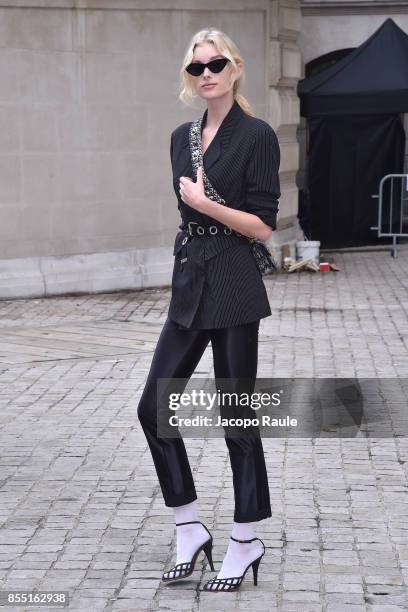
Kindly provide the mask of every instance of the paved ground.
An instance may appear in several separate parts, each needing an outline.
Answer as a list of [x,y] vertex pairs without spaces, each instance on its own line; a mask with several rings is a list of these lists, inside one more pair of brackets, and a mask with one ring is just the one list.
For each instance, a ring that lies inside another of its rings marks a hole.
[[[171,586],[160,585],[160,575],[174,560],[174,533],[171,509],[164,505],[149,452],[136,417],[136,406],[169,301],[169,290],[150,290],[141,292],[0,302],[0,525],[0,589],[69,590],[72,611],[206,610],[357,611],[386,612],[408,610],[408,491],[407,484],[408,446],[406,437],[367,439],[264,439],[274,517],[259,523],[258,532],[268,547],[260,566],[259,586],[254,588],[249,575],[239,593],[223,594],[199,593],[200,580],[213,576],[205,562],[200,560],[193,580]],[[386,252],[337,254],[335,258],[341,273],[280,275],[266,282],[274,315],[261,322],[259,377],[408,377],[408,250],[403,248],[395,261]],[[195,474],[201,518],[213,530],[215,565],[219,566],[226,548],[233,507],[231,473],[224,440],[185,440]],[[211,354],[208,348],[197,370],[211,376]]]

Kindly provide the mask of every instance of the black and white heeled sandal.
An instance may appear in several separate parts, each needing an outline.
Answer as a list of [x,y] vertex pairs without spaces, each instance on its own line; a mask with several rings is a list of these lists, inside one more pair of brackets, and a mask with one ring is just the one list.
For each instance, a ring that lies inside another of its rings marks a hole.
[[197,548],[190,562],[179,563],[174,566],[168,571],[163,573],[162,577],[162,581],[167,582],[171,582],[186,578],[192,574],[194,570],[196,560],[200,552],[203,550],[207,558],[211,568],[211,571],[214,571],[214,567],[212,557],[213,538],[207,527],[200,521],[189,521],[175,525],[178,526],[195,523],[201,523],[208,533],[210,537],[209,539]]
[[252,566],[253,572],[254,585],[257,585],[258,568],[262,557],[265,553],[265,546],[263,541],[256,537],[248,540],[239,540],[231,536],[230,536],[232,540],[241,543],[250,543],[258,539],[262,543],[263,551],[261,555],[247,566],[244,572],[241,576],[233,577],[219,578],[215,577],[211,579],[204,584],[202,589],[203,591],[222,592],[227,592],[239,590],[246,573],[250,566]]

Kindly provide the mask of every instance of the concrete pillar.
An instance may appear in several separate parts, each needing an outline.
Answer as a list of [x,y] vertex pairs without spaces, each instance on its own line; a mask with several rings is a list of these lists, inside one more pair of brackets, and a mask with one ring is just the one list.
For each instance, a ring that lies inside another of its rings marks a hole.
[[301,8],[299,0],[271,0],[270,5],[269,69],[268,80],[269,97],[268,116],[268,121],[276,131],[281,149],[281,163],[280,172],[281,190],[280,209],[278,217],[277,231],[271,236],[270,245],[275,255],[280,259],[283,245],[288,245],[291,255],[295,254],[295,243],[299,236],[299,228],[297,216],[298,210],[298,189],[296,183],[296,177],[299,167],[299,149],[297,131],[300,119],[300,107],[296,89],[298,81],[301,77],[301,55],[297,42],[301,27]]

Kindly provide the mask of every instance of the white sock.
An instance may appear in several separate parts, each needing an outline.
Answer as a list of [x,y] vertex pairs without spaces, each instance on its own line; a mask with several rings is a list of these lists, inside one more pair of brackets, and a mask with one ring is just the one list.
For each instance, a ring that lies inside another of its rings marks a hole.
[[[248,565],[262,554],[263,550],[262,544],[259,540],[249,543],[239,543],[229,539],[228,548],[220,570],[217,575],[217,578],[237,577],[242,575]],[[255,523],[238,523],[234,522],[231,535],[235,538],[241,540],[251,539],[255,537]],[[248,570],[249,574],[252,571]]]
[[[177,556],[175,564],[187,562],[190,562],[198,547],[208,540],[210,536],[204,527],[200,522],[176,527],[177,547]],[[188,504],[174,508],[175,518],[175,524],[199,520],[197,510],[196,499]]]
[[231,534],[234,538],[242,540],[252,539],[252,538],[256,537],[255,530],[255,525],[253,522],[245,523],[240,523],[234,522]]
[[196,520],[199,520],[198,515],[196,499],[190,503],[180,506],[174,507],[174,512],[175,522],[178,523]]

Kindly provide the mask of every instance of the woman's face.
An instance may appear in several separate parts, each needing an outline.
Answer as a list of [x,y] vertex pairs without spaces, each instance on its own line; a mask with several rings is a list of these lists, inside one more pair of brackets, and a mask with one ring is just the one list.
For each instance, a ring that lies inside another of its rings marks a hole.
[[[201,75],[191,77],[198,95],[204,99],[211,99],[218,98],[224,95],[228,92],[232,90],[231,76],[232,72],[232,67],[231,62],[227,62],[223,70],[218,73],[212,73],[207,66]],[[208,42],[195,47],[192,62],[207,63],[214,59],[218,59],[223,57],[213,43]],[[239,69],[242,67],[238,64]],[[210,86],[204,86],[210,84]]]

